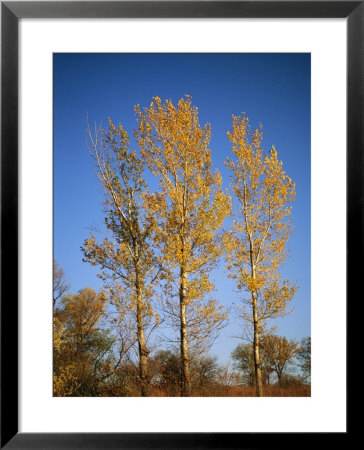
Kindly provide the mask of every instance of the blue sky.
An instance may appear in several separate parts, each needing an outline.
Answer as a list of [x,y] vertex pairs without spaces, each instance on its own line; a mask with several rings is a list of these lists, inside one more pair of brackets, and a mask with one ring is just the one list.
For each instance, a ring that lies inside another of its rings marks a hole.
[[[231,116],[245,111],[253,127],[262,123],[264,136],[263,147],[267,152],[274,144],[287,174],[296,182],[296,198],[292,213],[295,230],[289,241],[290,257],[282,270],[284,277],[297,282],[299,289],[292,303],[294,310],[288,317],[275,321],[278,333],[298,340],[310,334],[310,207],[310,145],[311,137],[310,54],[137,54],[54,54],[54,256],[62,267],[73,292],[87,286],[97,289],[102,287],[95,268],[83,262],[80,247],[89,234],[89,227],[103,224],[102,203],[103,197],[93,166],[93,162],[86,150],[86,115],[90,122],[107,122],[107,116],[115,122],[121,122],[130,136],[137,125],[133,105],[148,106],[155,95],[176,102],[186,94],[192,95],[192,103],[198,107],[201,126],[209,121],[212,129],[211,148],[213,163],[221,172],[225,187],[229,186],[229,174],[223,163],[227,156],[231,156],[231,147],[226,135],[231,126]],[[228,362],[231,352],[240,341],[232,336],[241,335],[243,324],[236,318],[232,308],[230,323],[223,331],[211,351],[223,363]],[[239,302],[239,295],[221,263],[212,275],[216,288],[215,297],[228,307]]]

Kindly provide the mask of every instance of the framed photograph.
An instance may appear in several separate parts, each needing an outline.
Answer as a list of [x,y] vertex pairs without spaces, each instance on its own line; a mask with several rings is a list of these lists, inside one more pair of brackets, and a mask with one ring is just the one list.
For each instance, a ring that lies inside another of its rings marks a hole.
[[294,439],[326,438],[329,433],[342,440],[348,436],[347,387],[347,302],[354,292],[362,266],[353,260],[353,248],[362,250],[363,146],[363,43],[364,7],[362,2],[187,1],[41,2],[1,2],[2,69],[1,160],[1,446],[7,448],[245,448],[270,445],[278,438],[284,446]]

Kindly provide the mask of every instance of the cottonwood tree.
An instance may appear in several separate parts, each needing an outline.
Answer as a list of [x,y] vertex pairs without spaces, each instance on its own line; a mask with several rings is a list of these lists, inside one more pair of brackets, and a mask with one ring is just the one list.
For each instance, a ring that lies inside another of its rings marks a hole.
[[226,240],[227,258],[227,265],[230,277],[236,280],[237,288],[248,293],[248,298],[244,299],[241,314],[243,319],[252,326],[253,334],[256,389],[257,396],[263,395],[260,353],[260,337],[264,331],[267,321],[285,315],[288,305],[296,291],[296,285],[281,279],[280,267],[287,258],[286,243],[292,231],[291,212],[291,205],[295,197],[295,184],[284,172],[282,164],[274,147],[265,155],[263,154],[261,129],[252,131],[247,116],[233,116],[233,126],[228,135],[235,156],[234,160],[228,158],[226,165],[232,172],[232,187],[238,206],[237,216],[230,234]]
[[94,159],[99,180],[104,189],[106,199],[104,203],[105,213],[106,236],[102,241],[98,241],[93,233],[85,242],[82,248],[84,255],[84,260],[94,265],[99,265],[102,270],[101,276],[109,288],[114,300],[114,304],[125,313],[125,308],[135,313],[135,325],[138,343],[139,372],[141,389],[141,395],[146,397],[148,388],[147,357],[149,353],[148,344],[148,337],[150,333],[158,324],[158,315],[153,311],[151,300],[153,293],[153,282],[157,274],[150,241],[152,230],[152,220],[145,214],[144,203],[147,190],[146,182],[143,176],[144,162],[130,146],[128,134],[121,125],[115,126],[109,118],[109,126],[107,130],[96,126],[94,131],[87,129],[90,154]]
[[187,96],[179,100],[176,107],[170,100],[163,103],[159,97],[155,97],[149,107],[142,109],[136,106],[139,127],[136,136],[144,158],[149,168],[159,181],[159,191],[149,196],[149,208],[158,221],[158,230],[156,234],[156,244],[160,250],[160,260],[164,271],[165,291],[172,317],[177,318],[179,326],[179,337],[182,366],[182,381],[181,396],[189,396],[191,381],[189,365],[189,351],[190,339],[195,338],[195,343],[201,344],[214,332],[218,331],[226,315],[213,298],[206,300],[206,295],[213,291],[214,286],[209,277],[210,271],[215,265],[222,251],[220,230],[225,218],[230,212],[230,199],[221,189],[221,177],[218,171],[212,172],[211,152],[209,148],[210,134],[210,125],[206,124],[202,129],[199,123],[197,107],[191,105],[191,98]]

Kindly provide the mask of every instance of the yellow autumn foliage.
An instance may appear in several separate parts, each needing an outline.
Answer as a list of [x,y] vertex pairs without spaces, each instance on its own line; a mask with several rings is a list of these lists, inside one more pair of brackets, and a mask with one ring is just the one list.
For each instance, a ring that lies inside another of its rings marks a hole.
[[[146,204],[155,220],[156,237],[155,242],[160,251],[160,263],[163,268],[168,303],[180,319],[182,357],[184,378],[188,378],[188,365],[187,342],[191,343],[193,334],[201,336],[200,342],[207,339],[208,329],[212,330],[215,324],[220,324],[226,316],[217,309],[211,309],[210,319],[214,318],[213,324],[205,320],[205,333],[197,333],[194,320],[189,320],[189,315],[199,315],[201,319],[208,316],[204,296],[212,291],[213,285],[209,279],[209,273],[222,253],[221,236],[221,227],[226,217],[230,214],[231,204],[230,197],[221,190],[222,181],[220,173],[212,170],[211,150],[209,146],[211,131],[210,124],[200,126],[197,107],[192,105],[191,97],[187,95],[175,105],[169,99],[164,102],[156,96],[147,108],[135,107],[139,127],[135,133],[142,155],[150,170],[157,178],[159,184],[157,192],[149,194]],[[172,297],[178,297],[178,304],[173,306]],[[198,325],[203,329],[203,321]]]
[[287,280],[281,281],[280,267],[287,258],[287,241],[293,229],[291,217],[291,205],[295,198],[295,184],[284,172],[282,163],[278,158],[278,153],[274,146],[265,156],[262,147],[263,135],[262,128],[251,130],[248,117],[244,114],[232,117],[232,128],[227,135],[232,145],[234,159],[227,158],[226,166],[231,170],[232,188],[237,204],[236,218],[231,231],[225,238],[225,246],[227,253],[227,265],[230,277],[235,280],[239,289],[247,292],[241,313],[243,319],[252,326],[257,395],[262,396],[262,380],[259,341],[268,320],[284,316],[297,288]]

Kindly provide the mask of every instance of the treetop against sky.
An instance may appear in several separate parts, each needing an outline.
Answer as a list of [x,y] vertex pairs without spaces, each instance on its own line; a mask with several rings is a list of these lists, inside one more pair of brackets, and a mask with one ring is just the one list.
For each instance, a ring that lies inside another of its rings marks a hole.
[[[88,286],[99,290],[103,285],[97,276],[98,268],[82,262],[81,245],[88,236],[90,226],[102,227],[104,219],[102,190],[95,173],[94,164],[86,150],[86,121],[101,123],[106,129],[108,116],[116,124],[121,123],[131,139],[131,146],[139,151],[133,132],[138,127],[134,106],[148,107],[156,95],[164,102],[168,98],[175,104],[188,93],[192,98],[192,104],[197,107],[201,128],[208,122],[212,128],[210,142],[212,169],[218,168],[222,178],[222,189],[230,189],[230,172],[223,163],[234,156],[226,133],[232,128],[232,115],[247,114],[253,130],[263,124],[263,148],[266,153],[274,146],[288,176],[296,183],[296,197],[292,206],[293,232],[288,241],[290,255],[282,270],[283,277],[297,283],[298,290],[292,301],[293,313],[275,321],[280,335],[298,339],[310,334],[310,88],[310,54],[54,54],[54,256],[63,269],[73,292]],[[233,281],[228,278],[225,264],[222,260],[217,268],[212,271],[211,278],[215,285],[214,295],[220,303],[231,309],[229,324],[222,332],[210,351],[226,363],[239,340],[232,338],[242,335],[242,322],[236,318],[233,304],[239,304],[241,297]],[[146,169],[145,177],[150,189],[155,190],[158,183]],[[224,227],[229,228],[232,218],[225,220]]]

